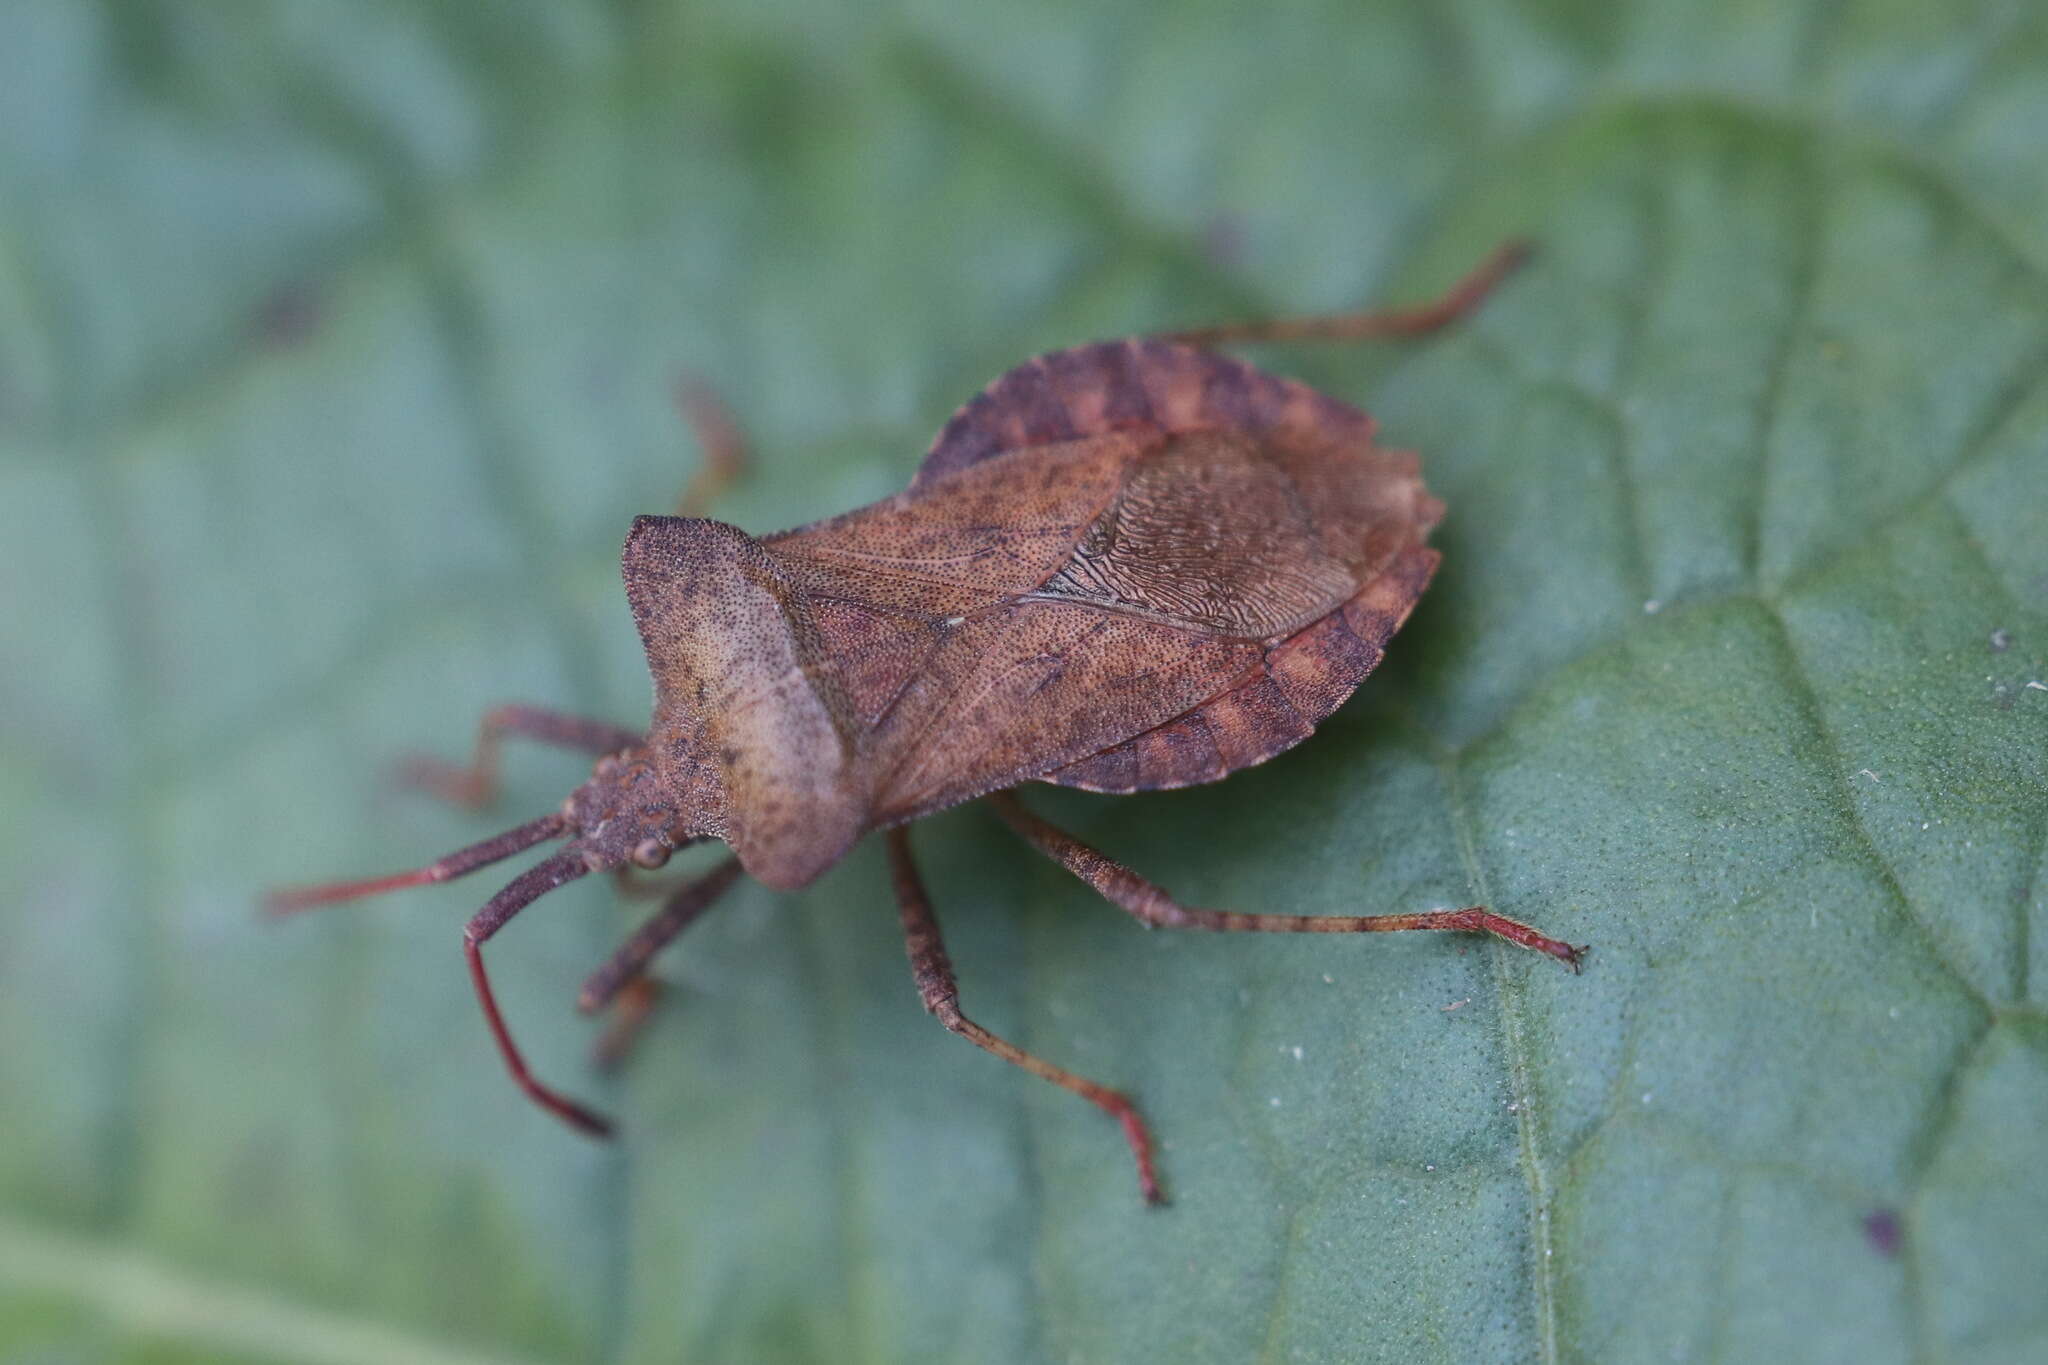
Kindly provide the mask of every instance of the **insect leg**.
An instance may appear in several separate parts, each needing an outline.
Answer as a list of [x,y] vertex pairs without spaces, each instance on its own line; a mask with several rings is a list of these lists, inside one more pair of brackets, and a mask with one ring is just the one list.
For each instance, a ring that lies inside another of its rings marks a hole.
[[1427,304],[1406,308],[1223,325],[1164,334],[1163,339],[1201,347],[1227,342],[1264,342],[1308,340],[1352,340],[1425,334],[1448,324],[1476,308],[1501,280],[1526,260],[1534,248],[1525,240],[1511,240],[1494,249],[1479,265],[1437,299]]
[[678,380],[674,390],[675,400],[700,449],[703,461],[685,486],[677,504],[677,516],[702,517],[718,496],[739,477],[746,465],[746,444],[737,424],[710,386],[688,376]]
[[512,1077],[530,1098],[582,1132],[594,1137],[608,1137],[613,1129],[610,1121],[539,1082],[532,1074],[510,1034],[496,1002],[481,955],[482,945],[516,914],[539,897],[590,871],[581,851],[572,847],[530,868],[499,891],[464,927],[464,949],[473,983],[488,1024]]
[[611,1021],[592,1048],[592,1062],[601,1071],[616,1070],[633,1051],[665,993],[664,984],[656,977],[644,973],[630,979],[618,990]]
[[1577,973],[1585,947],[1575,947],[1480,907],[1380,916],[1304,916],[1242,913],[1190,908],[1179,905],[1164,890],[1026,809],[1011,791],[989,797],[996,812],[1026,841],[1098,891],[1102,896],[1149,925],[1216,931],[1343,933],[1430,930],[1487,932],[1519,945],[1556,957]]
[[463,766],[430,756],[413,756],[400,763],[400,779],[407,785],[421,788],[454,804],[475,808],[486,805],[497,796],[501,743],[506,736],[515,735],[549,744],[601,755],[636,746],[643,740],[639,732],[609,723],[525,705],[510,704],[493,707],[481,720],[471,763]]
[[1151,1134],[1128,1096],[1055,1066],[993,1034],[967,1018],[961,1011],[955,977],[938,925],[911,854],[907,831],[899,826],[886,832],[887,847],[911,968],[924,1005],[948,1029],[989,1052],[1090,1101],[1119,1122],[1136,1161],[1141,1190],[1147,1203],[1164,1202],[1153,1165]]
[[737,859],[729,856],[704,875],[674,890],[660,911],[640,926],[606,963],[585,981],[578,998],[578,1009],[587,1013],[601,1009],[632,980],[641,977],[652,958],[732,886],[741,869]]
[[579,995],[578,1009],[589,1014],[616,1000],[613,1019],[593,1049],[593,1060],[600,1069],[615,1069],[631,1051],[662,996],[662,984],[646,971],[650,960],[728,889],[741,870],[737,859],[728,857],[706,874],[670,891],[664,907],[648,920],[585,983]]

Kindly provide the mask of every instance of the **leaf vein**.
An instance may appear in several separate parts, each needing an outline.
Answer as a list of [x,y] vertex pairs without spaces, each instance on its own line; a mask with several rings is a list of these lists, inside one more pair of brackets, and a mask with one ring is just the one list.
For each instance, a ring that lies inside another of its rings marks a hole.
[[[1548,1365],[1556,1365],[1559,1357],[1555,1271],[1550,1223],[1551,1185],[1541,1153],[1542,1133],[1536,1117],[1529,1047],[1524,1036],[1524,1004],[1521,987],[1510,970],[1507,945],[1492,939],[1487,944],[1498,999],[1522,1168],[1530,1206],[1531,1281],[1540,1357]],[[1439,761],[1439,771],[1467,879],[1479,904],[1492,904],[1489,880],[1480,859],[1456,754],[1448,753]]]

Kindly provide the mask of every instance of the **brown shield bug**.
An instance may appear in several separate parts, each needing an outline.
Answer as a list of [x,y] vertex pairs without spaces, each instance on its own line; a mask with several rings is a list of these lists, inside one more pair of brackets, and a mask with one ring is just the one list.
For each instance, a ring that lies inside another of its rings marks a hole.
[[[623,580],[652,671],[656,703],[646,732],[514,705],[486,716],[471,765],[415,767],[415,779],[456,799],[481,800],[494,788],[499,741],[512,734],[601,754],[590,777],[554,812],[408,873],[276,893],[268,906],[282,912],[455,878],[549,841],[567,844],[509,882],[468,922],[463,940],[473,984],[507,1066],[531,1098],[588,1134],[607,1134],[607,1121],[532,1077],[501,1019],[481,957],[482,944],[538,896],[594,871],[660,867],[682,846],[718,839],[731,856],[678,891],[583,987],[581,1008],[645,997],[648,962],[744,871],[778,890],[806,886],[871,831],[884,833],[911,964],[924,1005],[952,1032],[1094,1103],[1121,1123],[1147,1200],[1160,1199],[1148,1130],[1127,1096],[1027,1053],[968,1019],[906,836],[912,821],[981,797],[1025,840],[1146,924],[1206,930],[1351,933],[1426,929],[1488,932],[1577,966],[1582,951],[1480,907],[1361,917],[1307,917],[1194,909],[1026,809],[1013,789],[1032,781],[1124,794],[1215,781],[1303,741],[1371,671],[1427,585],[1440,557],[1424,543],[1445,508],[1423,488],[1416,456],[1377,447],[1372,420],[1351,406],[1203,348],[1216,342],[1421,333],[1469,311],[1523,253],[1510,244],[1429,307],[1090,344],[1038,357],[1000,377],[945,424],[904,494],[765,538],[702,517],[638,517],[623,548]],[[736,438],[701,395],[685,395],[718,479],[732,469]]]

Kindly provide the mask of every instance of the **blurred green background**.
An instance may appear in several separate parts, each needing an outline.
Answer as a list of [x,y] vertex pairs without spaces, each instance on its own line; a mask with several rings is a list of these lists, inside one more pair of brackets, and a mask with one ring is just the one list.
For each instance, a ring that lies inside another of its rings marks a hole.
[[[0,30],[0,1356],[13,1361],[2038,1361],[2048,1357],[2048,689],[2048,22],[2035,4],[1906,0],[1432,0],[1364,5],[293,4],[8,1]],[[1099,336],[1425,296],[1516,231],[1543,251],[1470,325],[1418,346],[1262,349],[1260,361],[1373,408],[1450,504],[1443,573],[1378,677],[1300,751],[1211,789],[1124,800],[1042,791],[1037,804],[1198,904],[1345,914],[1482,901],[1596,949],[1584,977],[1488,942],[1148,936],[969,808],[918,832],[972,1014],[1053,1058],[1135,1092],[1162,1135],[1170,1209],[1140,1208],[1122,1144],[1093,1110],[953,1040],[918,1010],[874,847],[797,896],[742,890],[667,957],[671,1004],[622,1078],[593,1075],[573,987],[632,923],[604,885],[578,885],[538,905],[493,945],[500,990],[542,1073],[620,1113],[624,1140],[599,1148],[527,1105],[502,1074],[462,974],[457,931],[491,877],[263,928],[251,911],[266,885],[405,867],[554,806],[584,760],[519,749],[500,810],[473,816],[392,790],[386,760],[413,748],[459,756],[488,704],[521,699],[640,722],[649,691],[615,572],[630,516],[667,508],[699,458],[668,397],[684,371],[724,393],[760,454],[719,514],[765,532],[893,492],[951,408],[1028,353]]]

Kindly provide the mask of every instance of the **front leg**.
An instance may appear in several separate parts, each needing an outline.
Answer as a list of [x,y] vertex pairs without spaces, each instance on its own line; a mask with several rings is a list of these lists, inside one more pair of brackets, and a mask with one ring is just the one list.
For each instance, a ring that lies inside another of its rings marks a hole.
[[711,906],[733,885],[742,869],[737,859],[728,856],[706,873],[666,892],[666,903],[585,981],[578,998],[577,1008],[589,1014],[616,1002],[612,1022],[594,1048],[594,1059],[601,1070],[616,1067],[625,1059],[662,996],[662,985],[648,970],[654,957]]
[[730,411],[707,384],[688,376],[678,381],[674,390],[677,407],[694,435],[703,459],[679,497],[675,515],[688,518],[705,516],[720,495],[740,477],[747,465],[746,441]]
[[639,745],[641,733],[610,723],[527,705],[505,704],[489,709],[481,721],[471,763],[461,766],[433,756],[413,756],[400,763],[400,780],[452,803],[478,809],[494,800],[499,787],[500,751],[504,737],[515,736],[602,756]]

